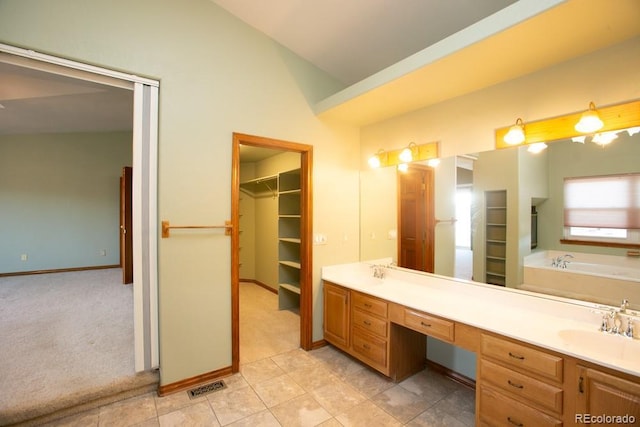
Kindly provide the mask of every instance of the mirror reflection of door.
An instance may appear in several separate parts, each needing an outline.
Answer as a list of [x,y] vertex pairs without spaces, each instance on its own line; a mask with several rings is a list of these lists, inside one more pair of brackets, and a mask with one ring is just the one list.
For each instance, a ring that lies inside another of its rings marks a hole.
[[434,244],[435,225],[434,202],[434,174],[432,168],[419,165],[411,165],[406,172],[398,172],[398,217],[399,221],[398,228],[398,266],[433,273],[434,269]]
[[123,167],[122,174],[120,178],[120,264],[123,276],[123,284],[128,284],[133,283],[133,267],[132,214],[132,167]]

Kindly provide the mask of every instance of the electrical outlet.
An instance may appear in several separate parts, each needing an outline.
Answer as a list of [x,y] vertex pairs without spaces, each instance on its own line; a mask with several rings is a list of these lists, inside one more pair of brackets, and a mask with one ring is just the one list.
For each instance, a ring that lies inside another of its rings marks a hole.
[[21,254],[20,259],[22,261],[27,261],[28,259],[28,255],[26,254]]

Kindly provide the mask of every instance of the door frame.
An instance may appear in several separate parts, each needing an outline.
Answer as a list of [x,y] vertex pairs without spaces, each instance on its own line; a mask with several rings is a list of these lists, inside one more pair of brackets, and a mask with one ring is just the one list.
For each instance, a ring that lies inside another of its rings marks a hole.
[[239,372],[240,349],[239,304],[239,254],[240,248],[239,237],[240,165],[240,145],[245,145],[300,153],[301,181],[301,249],[300,293],[300,346],[305,350],[312,350],[312,238],[312,169],[313,147],[309,145],[234,132],[232,142],[232,172],[231,205],[232,209],[231,218],[232,229],[231,244],[232,332],[232,372]]

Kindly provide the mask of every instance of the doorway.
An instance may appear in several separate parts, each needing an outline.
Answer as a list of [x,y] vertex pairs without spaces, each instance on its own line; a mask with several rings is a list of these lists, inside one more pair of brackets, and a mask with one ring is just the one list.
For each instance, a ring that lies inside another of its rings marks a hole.
[[312,345],[312,248],[311,244],[312,204],[312,146],[298,143],[238,133],[234,133],[232,143],[232,213],[231,217],[232,227],[231,269],[232,287],[232,372],[238,372],[240,367],[240,299],[239,295],[240,279],[240,180],[240,146],[260,147],[288,152],[299,153],[300,159],[299,184],[300,182],[299,243],[300,250],[299,283],[300,347],[306,350],[310,350]]
[[[136,373],[159,367],[158,342],[157,274],[157,162],[158,82],[140,77],[48,55],[0,43],[0,63],[9,65],[17,69],[39,74],[43,83],[50,79],[52,85],[46,85],[48,95],[65,95],[60,97],[50,96],[39,97],[45,100],[76,99],[85,108],[77,111],[95,111],[86,106],[109,106],[109,102],[98,102],[96,97],[112,95],[114,89],[133,94],[133,121],[128,114],[128,120],[132,122],[133,135],[132,142],[133,159],[132,178],[132,230],[133,286],[134,364]],[[77,116],[72,116],[66,120],[62,117],[47,121],[61,125],[65,123],[83,124],[85,120],[79,120]],[[11,99],[15,106],[28,97]],[[51,111],[70,111],[59,105]],[[36,123],[40,122],[26,116],[29,122]],[[54,133],[64,131],[56,129],[47,131]],[[67,133],[79,130],[66,129]],[[81,102],[89,97],[89,102]]]

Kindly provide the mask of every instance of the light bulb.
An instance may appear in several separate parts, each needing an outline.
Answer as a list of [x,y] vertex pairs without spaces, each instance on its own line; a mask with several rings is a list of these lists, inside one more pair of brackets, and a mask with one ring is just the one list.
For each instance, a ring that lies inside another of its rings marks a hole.
[[412,161],[413,157],[411,149],[408,147],[404,149],[403,149],[399,155],[399,158],[402,162],[407,163]]
[[547,144],[543,142],[538,142],[540,143],[534,143],[530,145],[529,146],[527,150],[527,151],[535,154],[539,153],[545,149],[547,148]]
[[585,111],[578,122],[574,127],[576,131],[583,133],[593,133],[602,128],[604,125],[597,112],[595,109],[595,106],[592,101],[589,106],[589,110]]
[[524,124],[523,126],[522,119],[518,118],[515,125],[511,126],[508,132],[504,136],[504,140],[507,144],[512,145],[520,144],[525,141]]

